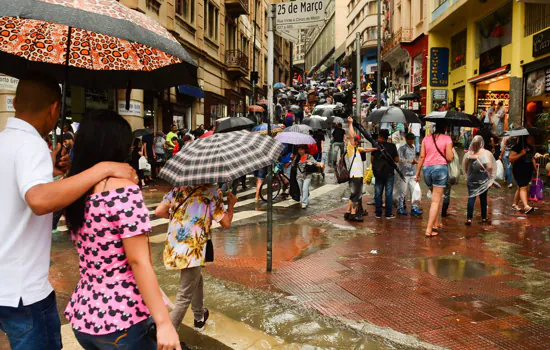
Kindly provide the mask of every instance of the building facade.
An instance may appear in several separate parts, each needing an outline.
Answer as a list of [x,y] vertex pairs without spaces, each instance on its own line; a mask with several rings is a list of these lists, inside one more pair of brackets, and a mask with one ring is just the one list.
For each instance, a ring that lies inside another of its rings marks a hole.
[[338,58],[344,54],[347,31],[342,29],[345,28],[346,16],[347,12],[346,7],[346,1],[328,0],[326,7],[326,19],[323,26],[306,30],[304,38],[305,54],[305,71],[308,76],[316,77],[319,76],[329,76],[332,72],[335,76],[339,74]]
[[[264,0],[119,0],[125,5],[154,19],[167,28],[188,52],[198,65],[196,86],[178,86],[161,92],[153,91],[132,90],[130,108],[126,110],[126,91],[105,91],[71,87],[67,105],[73,120],[79,121],[86,110],[100,108],[116,108],[130,123],[134,129],[152,126],[165,132],[174,121],[181,128],[196,128],[199,124],[212,125],[217,119],[228,116],[245,115],[247,106],[251,103],[253,90],[257,99],[266,97],[267,89],[267,19],[271,1]],[[275,43],[275,81],[290,83],[290,69],[291,47],[288,41],[276,36]],[[4,127],[6,119],[13,115],[14,110],[11,104],[17,83],[17,79],[2,77],[6,84],[0,84],[0,128]],[[254,88],[250,78],[253,71],[258,72],[258,82]]]
[[430,110],[436,109],[443,100],[452,101],[458,106],[463,105],[466,112],[478,114],[487,109],[491,102],[502,102],[508,112],[508,122],[510,126],[533,125],[537,115],[550,109],[550,5],[548,1],[532,0],[488,0],[481,3],[477,0],[439,0],[432,4],[427,15],[429,24],[429,71],[427,89],[427,103]]
[[377,0],[348,0],[346,8],[346,28],[345,55],[341,63],[351,66],[356,48],[356,33],[361,33],[361,70],[362,82],[369,76],[376,73],[377,65]]
[[390,84],[387,89],[389,103],[396,103],[403,94],[414,93],[420,97],[415,100],[408,102],[406,108],[411,108],[422,114],[426,113],[426,92],[428,42],[426,16],[427,1],[421,0],[406,0],[396,1],[382,0],[382,4],[385,11],[382,36],[383,40],[382,58],[389,70]]

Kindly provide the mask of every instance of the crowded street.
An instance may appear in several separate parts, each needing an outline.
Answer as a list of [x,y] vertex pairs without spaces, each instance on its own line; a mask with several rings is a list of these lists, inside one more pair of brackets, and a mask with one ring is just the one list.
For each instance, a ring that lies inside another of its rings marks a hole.
[[550,166],[550,0],[0,0],[0,319],[0,350],[182,350],[445,349],[550,350]]

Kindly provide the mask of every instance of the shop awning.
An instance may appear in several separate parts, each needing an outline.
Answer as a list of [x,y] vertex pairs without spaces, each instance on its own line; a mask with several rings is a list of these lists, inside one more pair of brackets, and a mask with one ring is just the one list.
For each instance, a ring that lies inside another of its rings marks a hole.
[[188,85],[179,85],[178,88],[178,93],[183,94],[197,98],[204,98],[205,96],[204,90],[196,86]]
[[499,68],[474,77],[469,79],[468,80],[469,83],[477,83],[487,79],[502,75],[508,73],[510,70],[510,65],[506,65]]

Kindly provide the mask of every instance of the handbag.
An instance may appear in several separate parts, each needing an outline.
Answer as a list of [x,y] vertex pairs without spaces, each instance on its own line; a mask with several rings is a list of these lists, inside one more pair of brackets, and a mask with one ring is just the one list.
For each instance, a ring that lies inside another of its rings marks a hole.
[[346,166],[345,158],[346,159],[347,152],[341,157],[338,163],[336,171],[336,175],[337,181],[339,184],[344,183],[349,181],[350,177],[350,172],[357,154],[356,150],[352,159],[351,164],[349,168]]
[[[448,175],[447,182],[448,185],[454,185],[458,183],[458,179],[459,173],[457,175],[457,169],[454,169],[454,163],[451,167],[451,163],[447,162]],[[433,133],[432,135],[434,145],[439,154],[446,160],[446,156],[443,153],[438,147],[436,141],[435,135]]]

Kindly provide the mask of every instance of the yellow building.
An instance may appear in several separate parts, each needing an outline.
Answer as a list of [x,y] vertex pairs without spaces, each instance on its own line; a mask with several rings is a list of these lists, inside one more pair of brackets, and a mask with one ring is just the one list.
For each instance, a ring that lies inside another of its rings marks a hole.
[[[216,119],[228,116],[244,115],[252,97],[251,71],[259,74],[255,98],[265,98],[267,91],[267,15],[272,1],[263,0],[119,0],[125,5],[152,18],[168,29],[188,52],[198,65],[197,86],[186,86],[174,87],[161,92],[154,91],[132,90],[130,109],[125,110],[126,90],[115,91],[79,88],[75,86],[70,87],[68,105],[71,118],[78,121],[87,110],[103,108],[115,109],[128,120],[134,129],[152,126],[165,132],[174,121],[181,128],[196,128],[199,124],[212,125]],[[276,35],[274,80],[290,83],[290,67],[291,47],[289,42]],[[7,119],[15,113],[11,104],[18,80],[0,75],[0,131],[4,126]],[[254,31],[256,31],[256,40],[254,43]]]
[[429,67],[427,81],[427,98],[428,112],[441,107],[443,101],[452,102],[458,107],[462,106],[466,112],[479,114],[481,110],[486,110],[491,102],[503,102],[509,113],[509,123],[518,126],[522,124],[532,125],[535,116],[544,110],[550,109],[550,1],[531,0],[435,0],[431,2],[431,12],[427,15],[429,22]]

